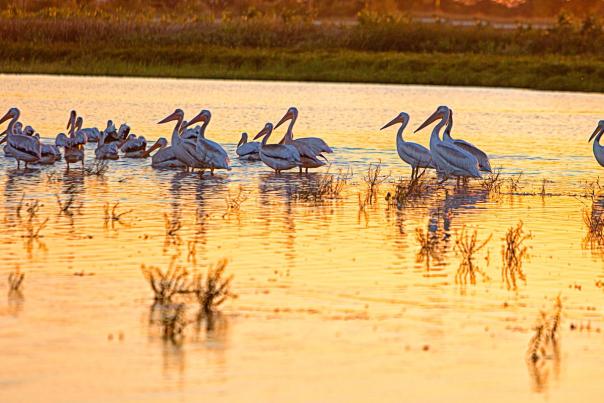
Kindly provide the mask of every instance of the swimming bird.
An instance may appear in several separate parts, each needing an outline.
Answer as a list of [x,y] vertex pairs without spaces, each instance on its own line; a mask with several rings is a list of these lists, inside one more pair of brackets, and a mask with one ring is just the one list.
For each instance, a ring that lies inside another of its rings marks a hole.
[[248,142],[248,134],[245,132],[243,132],[240,140],[237,146],[236,152],[240,159],[250,161],[259,161],[260,159],[259,153],[260,149],[260,142]]
[[450,117],[444,132],[443,137],[443,141],[449,143],[451,142],[457,146],[467,151],[475,157],[478,161],[479,169],[484,172],[492,173],[492,171],[488,155],[477,147],[470,143],[464,140],[460,139],[453,139],[451,136],[451,132],[453,125],[453,110],[450,109]]
[[600,165],[604,167],[604,146],[600,145],[600,140],[604,132],[604,120],[600,120],[596,128],[590,137],[588,142],[594,141],[593,146],[593,153],[596,160]]
[[398,154],[401,159],[412,167],[411,179],[417,178],[420,168],[428,169],[427,168],[433,169],[435,168],[430,151],[425,147],[416,143],[405,141],[403,137],[403,132],[410,120],[408,113],[402,112],[379,130],[383,130],[400,122],[401,125],[397,133],[396,140],[396,146]]
[[0,120],[0,124],[10,119],[6,135],[0,144],[5,141],[7,142],[6,150],[17,160],[18,168],[20,168],[20,163],[21,161],[25,162],[25,169],[29,163],[34,163],[40,160],[41,156],[41,149],[39,140],[36,137],[14,134],[13,129],[19,118],[20,112],[18,108],[12,107]]
[[121,144],[120,150],[124,153],[124,157],[129,158],[144,158],[144,154],[146,150],[147,146],[147,142],[144,136],[136,136],[135,134],[131,133],[123,144]]
[[[215,169],[222,169],[231,170],[229,157],[227,153],[221,145],[211,140],[205,138],[205,132],[211,120],[211,112],[208,110],[202,110],[200,113],[187,123],[187,127],[199,122],[203,122],[200,128],[195,143],[195,150],[194,155],[197,160],[199,165],[194,167],[205,169],[210,169],[212,176]],[[193,141],[188,139],[183,142],[190,145]]]
[[450,109],[445,106],[441,106],[419,127],[414,131],[417,132],[440,118],[440,122],[433,129],[430,139],[430,150],[433,162],[436,167],[438,173],[444,175],[445,179],[451,176],[455,176],[459,178],[481,178],[477,158],[465,150],[451,143],[443,142],[440,138],[440,130],[447,124],[450,117]]
[[253,139],[263,138],[261,144],[259,155],[263,163],[275,170],[276,174],[278,174],[283,170],[288,170],[300,166],[301,162],[301,157],[297,148],[290,144],[266,144],[273,130],[273,125],[269,122],[264,127]]
[[153,168],[187,168],[186,164],[177,159],[175,155],[172,147],[168,145],[168,141],[163,137],[158,139],[155,143],[142,154],[141,158],[146,158],[150,156],[155,150],[159,149],[156,153],[152,155],[152,164],[151,164]]
[[[333,153],[333,150],[327,144],[323,139],[316,137],[306,137],[302,138],[293,139],[295,143],[303,143],[307,145],[312,148],[316,155],[323,153]],[[293,127],[297,119],[298,115],[298,111],[296,107],[290,107],[286,113],[273,129],[276,129],[285,122],[289,120],[290,122],[287,130],[286,135],[289,133],[292,139],[294,138],[293,133]],[[282,145],[285,141],[286,137],[284,136],[280,143]]]
[[106,144],[107,143],[108,143],[120,141],[120,136],[119,138],[118,132],[112,120],[108,120],[107,122],[107,126],[103,132],[102,131],[98,140],[99,141],[103,138]]
[[[35,164],[48,165],[52,165],[57,161],[61,160],[61,154],[59,149],[56,145],[52,144],[46,144],[41,142],[39,133],[35,133],[31,135],[36,138],[40,141],[41,151],[41,159]],[[23,132],[27,132],[27,128],[31,128],[31,126],[26,126]]]
[[80,116],[76,118],[77,114],[76,112],[72,110],[70,116],[67,126],[69,133],[69,137],[64,133],[60,133],[56,136],[55,145],[64,148],[64,158],[67,165],[67,172],[70,168],[70,164],[80,161],[82,164],[82,168],[84,168],[84,160],[85,152],[84,147],[87,142],[87,136],[83,133],[80,130],[83,124],[83,120]]

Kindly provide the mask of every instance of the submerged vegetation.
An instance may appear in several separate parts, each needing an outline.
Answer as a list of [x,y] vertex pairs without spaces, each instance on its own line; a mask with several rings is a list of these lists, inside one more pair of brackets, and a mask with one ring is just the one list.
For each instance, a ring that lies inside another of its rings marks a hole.
[[407,17],[362,13],[353,24],[325,22],[318,24],[306,18],[283,18],[259,14],[223,18],[219,21],[207,16],[183,17],[177,13],[160,17],[127,12],[107,13],[102,10],[49,10],[36,13],[18,12],[0,14],[0,71],[4,73],[46,73],[216,78],[297,80],[521,87],[541,89],[600,91],[604,89],[604,81],[590,78],[604,76],[604,64],[599,51],[604,43],[604,34],[599,21],[591,17],[581,21],[563,14],[550,29],[533,29],[521,26],[515,29],[497,29],[486,24],[464,27],[442,24],[427,24],[415,22]]

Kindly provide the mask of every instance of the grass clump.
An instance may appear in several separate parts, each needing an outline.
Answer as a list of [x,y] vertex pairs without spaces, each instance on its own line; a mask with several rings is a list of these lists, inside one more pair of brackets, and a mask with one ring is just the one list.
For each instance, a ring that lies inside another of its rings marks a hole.
[[420,248],[416,255],[416,262],[421,263],[425,262],[425,265],[428,270],[431,268],[431,262],[434,261],[438,262],[442,261],[442,257],[440,245],[440,239],[438,235],[427,230],[425,231],[418,227],[416,230],[416,239],[420,247]]
[[95,159],[93,163],[89,165],[84,168],[84,172],[86,176],[94,176],[101,177],[105,175],[109,168],[109,164],[107,160],[99,160]]
[[386,200],[389,204],[394,205],[399,209],[404,207],[410,203],[426,196],[426,195],[431,189],[429,182],[424,177],[426,171],[425,169],[420,172],[418,176],[412,179],[401,179],[395,184],[395,188],[392,195],[389,191],[386,196]]
[[488,275],[478,267],[474,261],[475,255],[488,244],[492,237],[491,235],[483,241],[478,241],[478,231],[475,229],[471,235],[466,232],[466,228],[465,225],[457,235],[454,248],[457,254],[461,255],[461,261],[456,274],[456,282],[462,284],[467,284],[468,282],[473,285],[476,284],[476,274],[480,274],[484,280],[488,281],[489,279]]
[[522,269],[523,263],[528,254],[528,247],[523,243],[527,240],[532,239],[531,234],[524,231],[523,222],[521,221],[514,227],[509,228],[504,239],[505,242],[502,248],[502,257],[503,261],[502,272],[502,280],[506,285],[508,289],[517,289],[518,280],[526,282],[526,276]]
[[366,186],[366,192],[363,204],[363,208],[367,205],[373,205],[377,200],[377,195],[381,184],[385,182],[390,176],[389,174],[385,175],[382,172],[381,161],[376,164],[372,163],[369,164],[367,172],[362,178]]
[[233,279],[233,275],[225,276],[225,272],[228,262],[225,258],[217,263],[214,267],[209,269],[205,277],[201,273],[197,273],[193,280],[193,291],[201,307],[202,311],[207,317],[217,311],[220,305],[230,298],[236,298],[236,294],[231,291],[231,284]]
[[145,279],[147,280],[154,293],[154,298],[156,302],[163,304],[171,302],[173,297],[179,294],[185,294],[189,292],[189,284],[190,286],[189,274],[183,267],[175,265],[173,261],[166,272],[163,271],[157,267],[141,265],[141,270]]
[[484,176],[480,183],[482,189],[486,191],[490,194],[498,195],[502,193],[503,179],[501,176],[502,168],[497,168],[494,173]]
[[352,170],[342,171],[341,169],[337,174],[333,174],[328,171],[328,172],[311,177],[308,183],[296,189],[296,191],[293,197],[298,200],[308,202],[321,202],[327,200],[339,199],[344,189],[352,177]]

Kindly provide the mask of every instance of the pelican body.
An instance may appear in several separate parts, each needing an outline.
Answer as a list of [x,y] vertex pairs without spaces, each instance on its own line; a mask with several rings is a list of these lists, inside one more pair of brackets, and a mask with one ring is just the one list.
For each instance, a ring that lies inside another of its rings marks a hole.
[[82,163],[82,167],[84,167],[84,155],[85,157],[84,147],[87,142],[87,136],[80,130],[83,124],[83,120],[80,116],[76,118],[77,114],[73,109],[70,114],[70,118],[67,125],[67,129],[69,130],[69,136],[63,133],[58,134],[55,141],[55,146],[64,148],[64,158],[67,165],[67,170],[69,172],[70,164],[80,162]]
[[168,146],[168,141],[164,138],[159,138],[152,146],[143,153],[141,158],[146,158],[150,155],[156,150],[159,150],[154,154],[152,156],[152,168],[185,168],[188,166],[177,159],[171,146]]
[[600,166],[604,167],[604,146],[600,145],[600,140],[604,132],[604,120],[600,120],[595,130],[589,138],[589,142],[593,141],[593,153],[596,160]]
[[191,147],[193,144],[192,140],[186,139],[184,143],[190,156],[195,160],[195,165],[189,165],[194,168],[209,169],[213,175],[214,169],[222,169],[231,170],[229,157],[224,148],[215,142],[205,138],[205,131],[211,119],[211,112],[208,110],[202,110],[197,116],[187,123],[187,127],[199,122],[203,122],[199,130],[194,146],[194,151]]
[[20,112],[18,108],[12,107],[0,120],[0,124],[10,119],[6,135],[2,142],[7,141],[6,152],[17,160],[18,168],[20,168],[20,162],[23,161],[26,169],[29,163],[35,163],[39,161],[41,157],[41,146],[38,138],[31,136],[20,135],[14,133],[13,129],[19,118]]
[[441,120],[433,129],[430,139],[430,150],[435,167],[436,166],[437,172],[443,175],[447,178],[453,176],[460,178],[481,178],[477,159],[470,153],[452,143],[443,142],[440,138],[440,132],[447,123],[450,117],[450,109],[445,106],[441,106],[416,130],[416,132],[427,126],[431,123],[439,119]]
[[254,161],[260,161],[260,157],[259,154],[261,146],[259,142],[248,142],[248,135],[245,131],[242,135],[240,140],[237,146],[236,152],[241,160]]
[[293,128],[298,116],[298,111],[296,107],[291,107],[277,124],[274,128],[277,128],[288,120],[290,121],[288,128],[283,138],[279,144],[290,144],[297,148],[301,158],[299,167],[301,173],[303,168],[308,172],[308,168],[317,168],[325,165],[325,162],[317,157],[321,157],[326,160],[322,153],[333,153],[333,150],[329,147],[325,141],[317,137],[310,137],[294,139],[293,134]]
[[263,129],[256,135],[254,139],[263,138],[262,140],[259,154],[261,161],[274,170],[278,174],[282,171],[301,166],[301,157],[297,148],[290,144],[266,144],[273,130],[273,126],[271,123],[267,123]]
[[105,141],[108,133],[104,133],[97,144],[97,148],[95,149],[95,153],[96,159],[103,160],[119,160],[119,145],[114,141],[107,143]]
[[453,126],[453,110],[450,110],[450,118],[443,135],[443,141],[447,143],[452,143],[458,147],[465,150],[474,156],[477,160],[479,165],[479,169],[484,172],[492,173],[492,169],[490,163],[488,155],[477,147],[470,143],[464,140],[460,139],[453,139],[450,134]]
[[397,133],[396,140],[396,146],[398,154],[401,159],[412,167],[411,179],[415,179],[419,173],[419,169],[434,169],[435,167],[430,150],[419,144],[411,142],[405,141],[403,137],[403,132],[410,120],[408,113],[402,112],[379,130],[383,130],[400,122],[401,125]]
[[124,157],[129,158],[145,158],[145,152],[147,147],[147,143],[146,139],[142,136],[137,136],[134,134],[130,134],[124,143],[121,145],[120,150],[124,153]]

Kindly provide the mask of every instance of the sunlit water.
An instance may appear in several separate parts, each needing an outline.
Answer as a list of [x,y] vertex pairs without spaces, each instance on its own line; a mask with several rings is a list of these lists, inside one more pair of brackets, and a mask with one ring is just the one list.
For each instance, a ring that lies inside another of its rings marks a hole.
[[[582,211],[592,203],[583,196],[585,185],[602,173],[586,140],[601,116],[602,95],[491,89],[373,85],[21,76],[1,76],[0,111],[18,105],[24,121],[49,138],[64,130],[70,108],[76,108],[88,125],[103,126],[106,120],[127,121],[135,132],[153,140],[170,134],[171,128],[154,124],[179,106],[191,117],[204,107],[214,114],[207,136],[224,144],[233,161],[233,171],[207,175],[153,170],[149,161],[129,160],[112,161],[105,176],[83,175],[79,167],[66,174],[64,164],[18,172],[13,160],[0,158],[1,188],[0,274],[6,299],[0,301],[0,401],[215,400],[250,401],[463,401],[487,398],[491,401],[600,401],[604,388],[601,379],[604,356],[603,312],[604,292],[596,283],[604,279],[603,254],[586,244]],[[402,110],[413,117],[407,138],[427,144],[428,132],[410,134],[440,103],[450,105],[457,112],[454,133],[485,148],[507,179],[523,172],[516,195],[491,196],[477,184],[461,190],[452,183],[415,205],[398,209],[384,200],[398,178],[410,174],[394,150],[395,129],[377,130]],[[296,136],[319,135],[335,148],[330,171],[349,170],[354,173],[339,199],[318,203],[298,200],[299,193],[320,175],[274,174],[260,163],[240,163],[233,150],[242,130],[255,134],[268,121],[276,122],[291,104],[300,108]],[[202,271],[226,257],[237,299],[227,301],[209,327],[206,320],[196,323],[197,304],[188,301],[185,336],[179,344],[163,339],[151,290],[141,274],[141,264],[167,268],[171,262]],[[501,250],[506,230],[520,221],[531,234],[529,256],[523,267],[527,279],[514,290],[501,281]],[[527,364],[527,348],[541,310],[551,312],[559,294],[563,305],[558,354],[551,354],[535,365]],[[483,240],[493,236],[474,261],[486,275],[466,284],[456,276],[460,261],[454,244],[464,226]],[[359,207],[368,189],[363,179],[370,163],[380,162],[388,177],[380,187],[375,204]],[[427,231],[437,242],[437,253],[427,261],[421,253],[415,230]],[[19,266],[26,276],[21,294],[9,293],[4,279]],[[241,193],[247,198],[238,210],[228,210],[226,200]],[[106,220],[105,209],[118,203],[116,214],[125,213],[120,220]],[[37,240],[27,237],[48,219]],[[41,204],[34,217],[27,211],[37,200]],[[92,165],[93,149],[89,145],[86,164]],[[167,236],[166,223],[180,229]],[[60,206],[70,201],[73,207],[62,213]],[[539,195],[544,178],[546,195]]]

